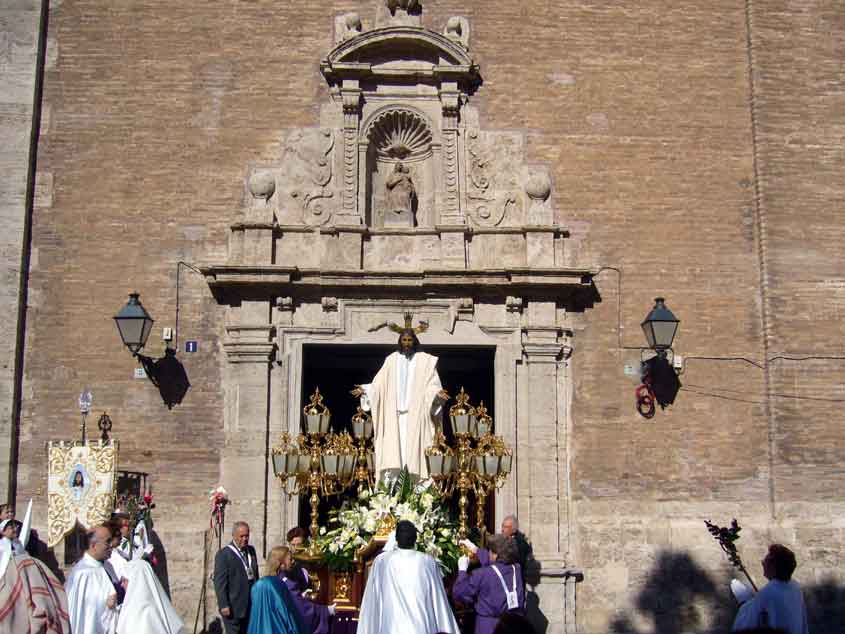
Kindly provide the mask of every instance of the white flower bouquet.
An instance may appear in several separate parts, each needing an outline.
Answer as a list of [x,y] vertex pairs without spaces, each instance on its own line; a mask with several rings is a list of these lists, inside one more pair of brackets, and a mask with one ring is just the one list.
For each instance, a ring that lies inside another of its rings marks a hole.
[[355,499],[347,500],[340,509],[331,512],[329,527],[321,529],[317,542],[327,566],[334,571],[349,571],[353,569],[356,551],[376,534],[383,520],[390,518],[396,521],[409,520],[416,526],[418,534],[416,546],[418,550],[432,555],[446,573],[454,572],[460,554],[456,542],[457,528],[447,506],[425,482],[413,486],[407,471],[403,471],[394,481],[381,481],[374,492],[365,491]]

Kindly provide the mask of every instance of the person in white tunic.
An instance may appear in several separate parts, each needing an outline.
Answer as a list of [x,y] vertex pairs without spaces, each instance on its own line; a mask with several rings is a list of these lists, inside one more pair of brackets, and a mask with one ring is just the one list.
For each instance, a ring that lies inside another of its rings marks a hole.
[[132,540],[133,544],[130,553],[130,534],[131,530],[129,517],[116,513],[115,522],[119,529],[120,535],[118,545],[113,548],[109,561],[119,579],[127,579],[125,568],[130,561],[138,560],[147,555],[152,555],[153,547],[149,542],[144,522],[138,522]]
[[[806,609],[801,589],[798,583],[790,578],[797,565],[794,553],[788,548],[780,544],[772,544],[762,562],[764,576],[770,581],[755,596],[741,605],[734,622],[732,632],[739,632],[761,628],[770,628],[788,634],[808,634],[808,625]],[[732,589],[737,585],[732,583]]]
[[134,532],[132,553],[129,547],[131,530],[129,517],[118,515],[116,519],[119,532],[119,542],[113,549],[108,562],[113,567],[114,574],[126,588],[116,627],[117,634],[178,634],[184,630],[184,624],[175,611],[160,582],[150,565],[143,556],[153,554],[153,547],[147,536],[147,529],[144,522],[139,522]]
[[400,520],[396,527],[396,549],[383,552],[375,559],[368,578],[361,606],[357,634],[435,634],[440,633],[459,634],[459,628],[447,598],[438,564],[430,555],[415,550],[417,532],[415,526],[407,520]]
[[360,398],[363,411],[372,411],[374,436],[375,470],[379,480],[387,474],[393,476],[406,466],[409,473],[422,480],[429,476],[424,452],[433,442],[436,422],[449,395],[442,387],[436,367],[437,357],[418,351],[419,343],[416,333],[427,330],[427,324],[423,323],[415,329],[411,327],[411,316],[406,313],[404,329],[392,323],[388,327],[400,333],[397,351],[390,354],[370,384],[356,386],[350,393]]
[[88,533],[88,548],[83,556],[74,566],[68,576],[65,586],[67,596],[72,634],[111,634],[115,631],[117,622],[117,594],[114,586],[102,564],[110,557],[112,533],[109,526],[99,526]]

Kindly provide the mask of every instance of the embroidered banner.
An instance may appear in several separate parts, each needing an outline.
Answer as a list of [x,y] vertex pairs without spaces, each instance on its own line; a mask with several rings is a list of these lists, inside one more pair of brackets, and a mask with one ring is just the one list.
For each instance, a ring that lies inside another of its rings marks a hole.
[[117,462],[117,442],[93,440],[83,445],[74,442],[52,441],[48,442],[48,546],[54,547],[72,530],[77,522],[86,530],[108,520],[114,507],[115,477]]

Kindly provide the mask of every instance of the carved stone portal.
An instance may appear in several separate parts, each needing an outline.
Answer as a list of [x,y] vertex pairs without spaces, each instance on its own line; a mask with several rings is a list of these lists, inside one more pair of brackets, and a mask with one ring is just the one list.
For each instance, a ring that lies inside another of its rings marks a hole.
[[[284,135],[277,160],[250,167],[245,179],[243,223],[234,225],[229,260],[230,264],[275,264],[309,267],[418,270],[422,268],[559,267],[567,261],[563,248],[564,231],[555,224],[553,186],[546,167],[525,165],[523,134],[481,129],[477,109],[469,104],[480,85],[479,68],[469,52],[470,24],[466,18],[454,15],[434,30],[421,26],[422,6],[414,0],[381,0],[371,22],[354,12],[334,17],[336,44],[319,65],[330,88],[330,101],[320,107],[319,125],[291,130]],[[330,232],[331,238],[316,238],[314,231]],[[390,231],[391,240],[379,239],[379,231]]]

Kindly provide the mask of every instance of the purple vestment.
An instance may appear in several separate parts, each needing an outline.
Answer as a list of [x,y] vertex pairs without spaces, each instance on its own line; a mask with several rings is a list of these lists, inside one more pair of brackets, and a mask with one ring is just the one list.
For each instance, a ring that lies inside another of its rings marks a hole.
[[302,621],[309,632],[313,634],[329,634],[331,617],[329,613],[328,606],[316,603],[302,596],[304,589],[297,580],[287,577],[283,570],[280,574],[283,581],[289,590]]
[[525,608],[525,589],[519,564],[510,565],[497,562],[489,563],[489,557],[486,549],[479,549],[477,554],[482,566],[469,573],[460,571],[452,589],[453,598],[462,603],[475,606],[476,615],[475,634],[492,634],[501,615],[508,611],[506,595],[499,577],[494,571],[494,567],[499,570],[509,591],[513,587],[514,569],[516,573],[516,588],[518,603],[518,608],[512,611],[524,614]]

